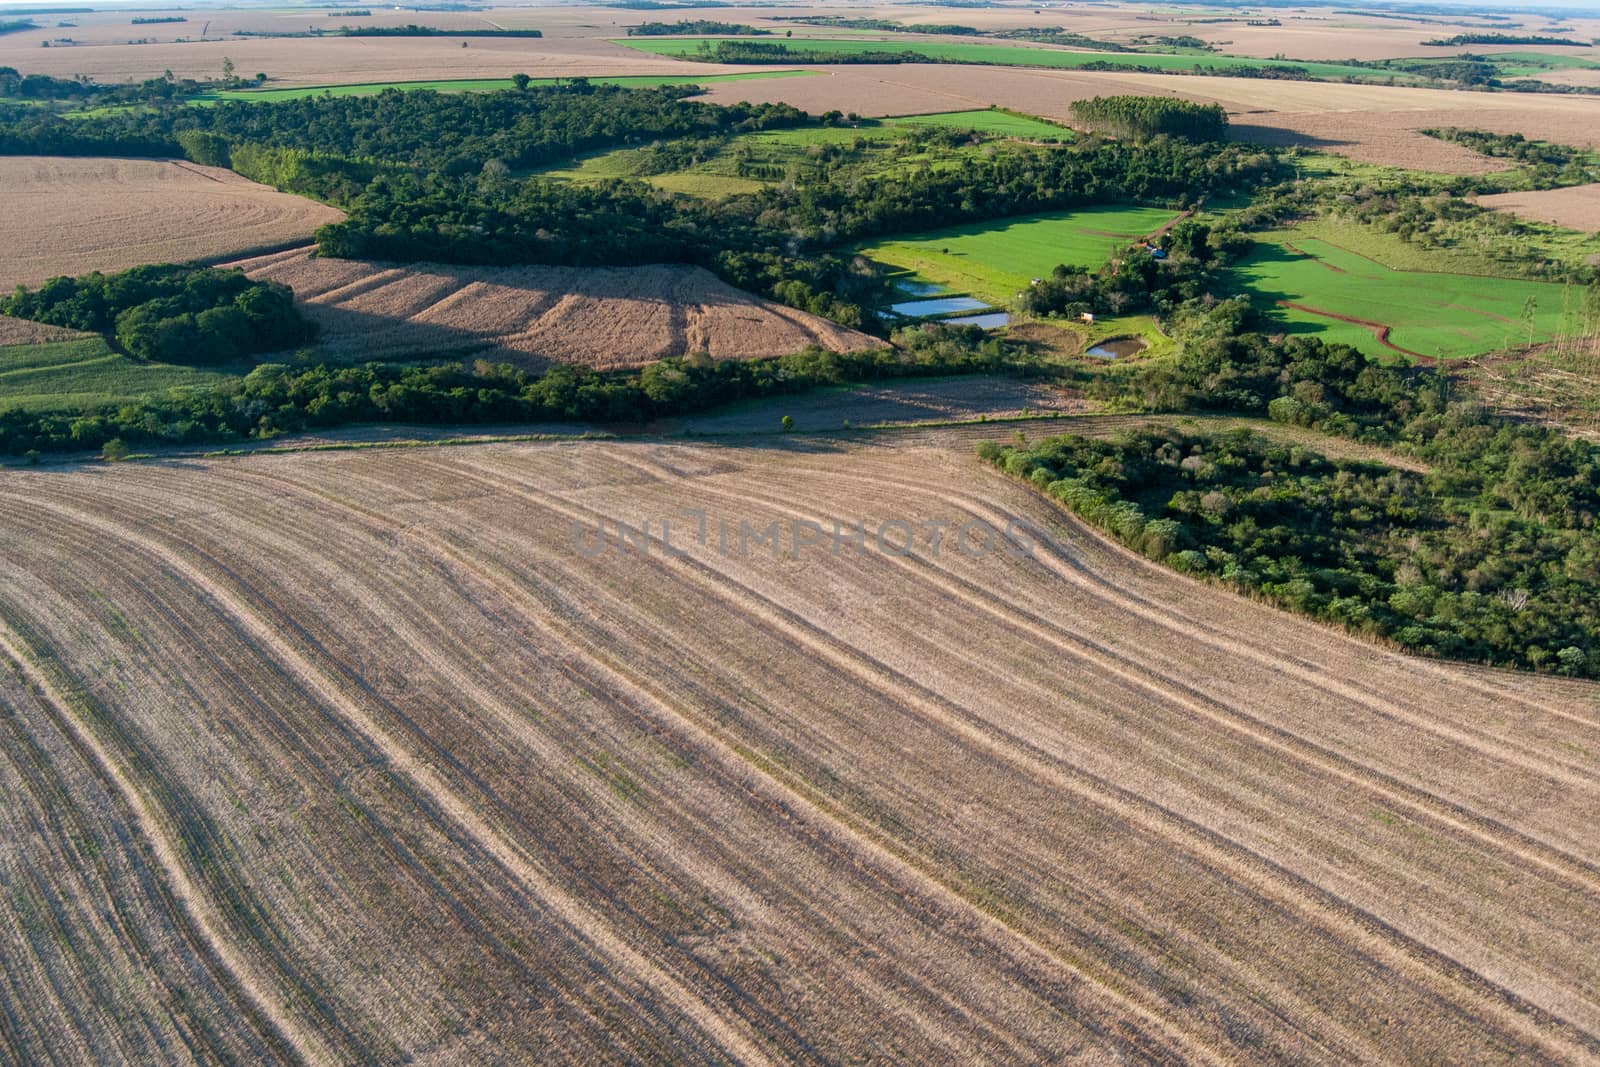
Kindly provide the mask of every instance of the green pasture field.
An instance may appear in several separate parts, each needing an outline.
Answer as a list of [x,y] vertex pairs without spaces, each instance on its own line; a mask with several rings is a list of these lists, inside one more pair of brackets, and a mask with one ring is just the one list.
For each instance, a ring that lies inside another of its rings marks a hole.
[[[1290,65],[1303,68],[1314,78],[1371,80],[1386,79],[1406,80],[1409,75],[1335,63],[1279,61],[1211,54],[1077,52],[1047,47],[1000,44],[957,43],[937,41],[890,41],[799,38],[782,42],[797,50],[847,55],[871,52],[916,52],[935,60],[959,63],[1075,68],[1095,63],[1182,72],[1212,67],[1220,72]],[[750,38],[703,38],[618,39],[614,43],[656,55],[693,59],[702,41],[714,46],[722,41],[749,42]]]
[[1067,141],[1073,138],[1073,132],[1064,126],[1033,117],[995,109],[977,110],[903,116],[882,120],[888,126],[927,126],[962,130],[971,129],[984,133],[1024,140],[1046,141],[1051,140]]
[[959,293],[967,293],[1003,307],[1035,277],[1046,277],[1059,263],[1084,269],[1099,269],[1115,251],[1169,223],[1177,215],[1171,209],[1117,205],[975,223],[882,241],[859,248],[861,254],[886,265],[911,272],[915,281],[940,285]]
[[212,386],[239,377],[231,371],[139,362],[113,351],[101,337],[86,338],[31,345],[0,346],[0,411],[21,409],[32,411],[83,410],[124,403],[179,387]]
[[1429,249],[1353,220],[1322,218],[1297,223],[1296,230],[1373,260],[1394,270],[1453,273],[1512,278],[1524,273],[1517,268],[1529,255],[1579,268],[1600,258],[1600,235],[1580,232],[1542,223],[1518,220],[1513,235],[1472,223],[1471,219],[1447,227],[1435,237],[1440,246]]
[[1570,69],[1592,69],[1600,66],[1593,55],[1551,54],[1535,52],[1501,52],[1485,54],[1484,58],[1494,63],[1498,68],[1502,76],[1515,78],[1532,77],[1548,71]]
[[[1377,358],[1401,358],[1396,348],[1427,357],[1458,360],[1529,342],[1529,328],[1524,316],[1532,301],[1532,342],[1544,342],[1579,324],[1583,293],[1558,283],[1436,271],[1397,270],[1304,231],[1296,229],[1259,235],[1256,250],[1237,266],[1235,274],[1260,308],[1286,332],[1315,334],[1326,340],[1350,344]],[[1366,324],[1389,327],[1388,346]]]
[[[516,87],[510,77],[505,78],[345,84],[271,89],[220,90],[197,95],[187,101],[196,104],[211,104],[219,101],[278,102],[322,94],[341,96],[374,95],[388,89],[407,91],[430,90],[442,92],[493,91],[508,90]],[[708,84],[756,79],[816,75],[816,71],[791,69],[698,77],[678,76],[636,76],[596,77],[588,79],[592,84],[639,88],[651,88],[664,86]],[[530,80],[530,85],[549,85],[574,79],[536,78]]]
[[[994,135],[1034,141],[1071,139],[1069,129],[1029,117],[991,109],[917,115],[863,121],[849,126],[814,126],[744,133],[716,157],[678,172],[665,174],[643,174],[648,150],[625,148],[605,150],[537,173],[564,180],[591,181],[636,177],[662,189],[711,198],[759,190],[772,182],[740,175],[736,156],[743,154],[753,164],[784,167],[795,161],[804,161],[807,150],[819,146],[851,147],[865,141],[869,152],[898,142],[907,129],[922,127],[973,129]],[[928,155],[884,155],[885,169],[928,161]],[[955,165],[948,153],[932,163],[937,167]]]

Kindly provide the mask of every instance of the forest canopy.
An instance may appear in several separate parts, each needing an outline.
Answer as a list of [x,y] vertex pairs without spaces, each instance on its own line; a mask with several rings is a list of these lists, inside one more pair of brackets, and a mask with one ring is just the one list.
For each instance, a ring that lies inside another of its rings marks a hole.
[[153,265],[108,275],[97,272],[77,278],[57,277],[36,290],[21,288],[0,303],[0,314],[110,336],[135,358],[171,363],[210,364],[229,362],[244,356],[287,349],[311,339],[313,330],[294,308],[292,291],[278,283],[248,279],[242,271],[178,265]]
[[1218,141],[1226,139],[1228,120],[1225,110],[1218,104],[1205,105],[1166,97],[1123,95],[1074,101],[1069,107],[1073,123],[1088,130],[1135,139],[1151,138],[1162,135],[1185,138],[1195,141]]

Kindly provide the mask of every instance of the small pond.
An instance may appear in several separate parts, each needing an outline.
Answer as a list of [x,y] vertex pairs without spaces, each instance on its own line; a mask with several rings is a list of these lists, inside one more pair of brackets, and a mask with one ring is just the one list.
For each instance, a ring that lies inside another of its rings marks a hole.
[[925,297],[934,295],[944,290],[943,286],[935,284],[905,280],[898,280],[893,283],[896,290],[905,295],[915,297]]
[[984,314],[942,319],[938,322],[956,325],[973,326],[989,329],[1009,325],[1010,315],[1004,311]]
[[890,309],[894,314],[906,317],[918,317],[968,311],[978,311],[986,309],[989,305],[983,301],[967,297],[950,297],[947,298],[910,301],[891,305]]
[[1122,337],[1108,339],[1097,344],[1088,349],[1088,354],[1097,358],[1114,359],[1134,355],[1142,351],[1147,347],[1147,343],[1142,339],[1134,337]]

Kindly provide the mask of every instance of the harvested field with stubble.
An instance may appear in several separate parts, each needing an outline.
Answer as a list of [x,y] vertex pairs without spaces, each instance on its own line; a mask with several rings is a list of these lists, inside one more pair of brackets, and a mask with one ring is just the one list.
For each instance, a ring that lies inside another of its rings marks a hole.
[[0,347],[54,343],[85,339],[92,336],[72,329],[0,315]]
[[1362,162],[1455,174],[1475,174],[1505,169],[1506,163],[1416,132],[1423,128],[1455,126],[1513,133],[1557,143],[1600,148],[1600,100],[1590,97],[1512,93],[1476,93],[1407,87],[1166,74],[1066,71],[926,64],[881,67],[843,66],[817,68],[829,76],[730,83],[709,87],[705,100],[728,104],[739,100],[784,101],[816,113],[832,108],[850,109],[870,117],[1000,106],[1067,122],[1072,100],[1116,94],[1165,95],[1203,103],[1218,102],[1229,111],[1234,139],[1324,149]]
[[[675,1062],[1585,1062],[1600,1058],[1600,774],[1600,686],[1406,659],[1133,559],[975,459],[978,426],[853,445],[795,436],[745,447],[607,442],[307,454],[0,473],[0,842],[3,1059]],[[923,533],[905,558],[876,549],[871,531],[887,520],[1032,524],[1034,555],[933,553]],[[867,523],[868,551],[718,549],[717,523],[828,522]],[[667,519],[680,555],[593,553],[593,528]],[[1076,423],[1106,433],[1125,418]]]
[[178,161],[20,156],[0,158],[0,245],[6,252],[0,263],[0,292],[20,284],[35,286],[55,276],[120,270],[143,264],[218,257],[306,239],[320,226],[344,218],[342,211],[252,182],[228,170]]
[[338,359],[405,359],[468,353],[534,366],[553,360],[608,368],[636,366],[665,357],[704,352],[718,359],[788,355],[814,343],[838,352],[882,347],[881,341],[822,319],[736,290],[701,268],[665,265],[630,268],[463,267],[424,263],[401,265],[313,257],[306,248],[238,262],[251,277],[277,281],[292,287],[305,315],[319,326],[319,351]]
[[1575,230],[1592,233],[1600,233],[1600,183],[1547,190],[1514,192],[1489,195],[1476,198],[1479,204],[1532,221],[1549,223]]

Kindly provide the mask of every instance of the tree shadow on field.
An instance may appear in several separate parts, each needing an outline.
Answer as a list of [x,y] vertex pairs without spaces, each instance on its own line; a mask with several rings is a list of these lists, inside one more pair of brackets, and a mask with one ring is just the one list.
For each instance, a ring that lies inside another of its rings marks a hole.
[[1230,123],[1228,134],[1230,140],[1275,147],[1298,147],[1310,149],[1331,149],[1358,143],[1351,140],[1326,138],[1310,134],[1287,127],[1271,125],[1265,122],[1243,122],[1235,120]]
[[547,266],[479,267],[428,263],[316,260],[279,276],[269,266],[260,275],[297,287],[297,307],[320,328],[316,355],[341,362],[487,358],[536,372],[563,361],[605,370],[639,366],[661,358],[685,356],[711,348],[718,358],[730,358],[746,344],[752,357],[767,354],[760,343],[774,331],[791,330],[804,337],[794,350],[817,335],[791,321],[792,312],[731,286],[702,268],[679,264],[584,268]]

